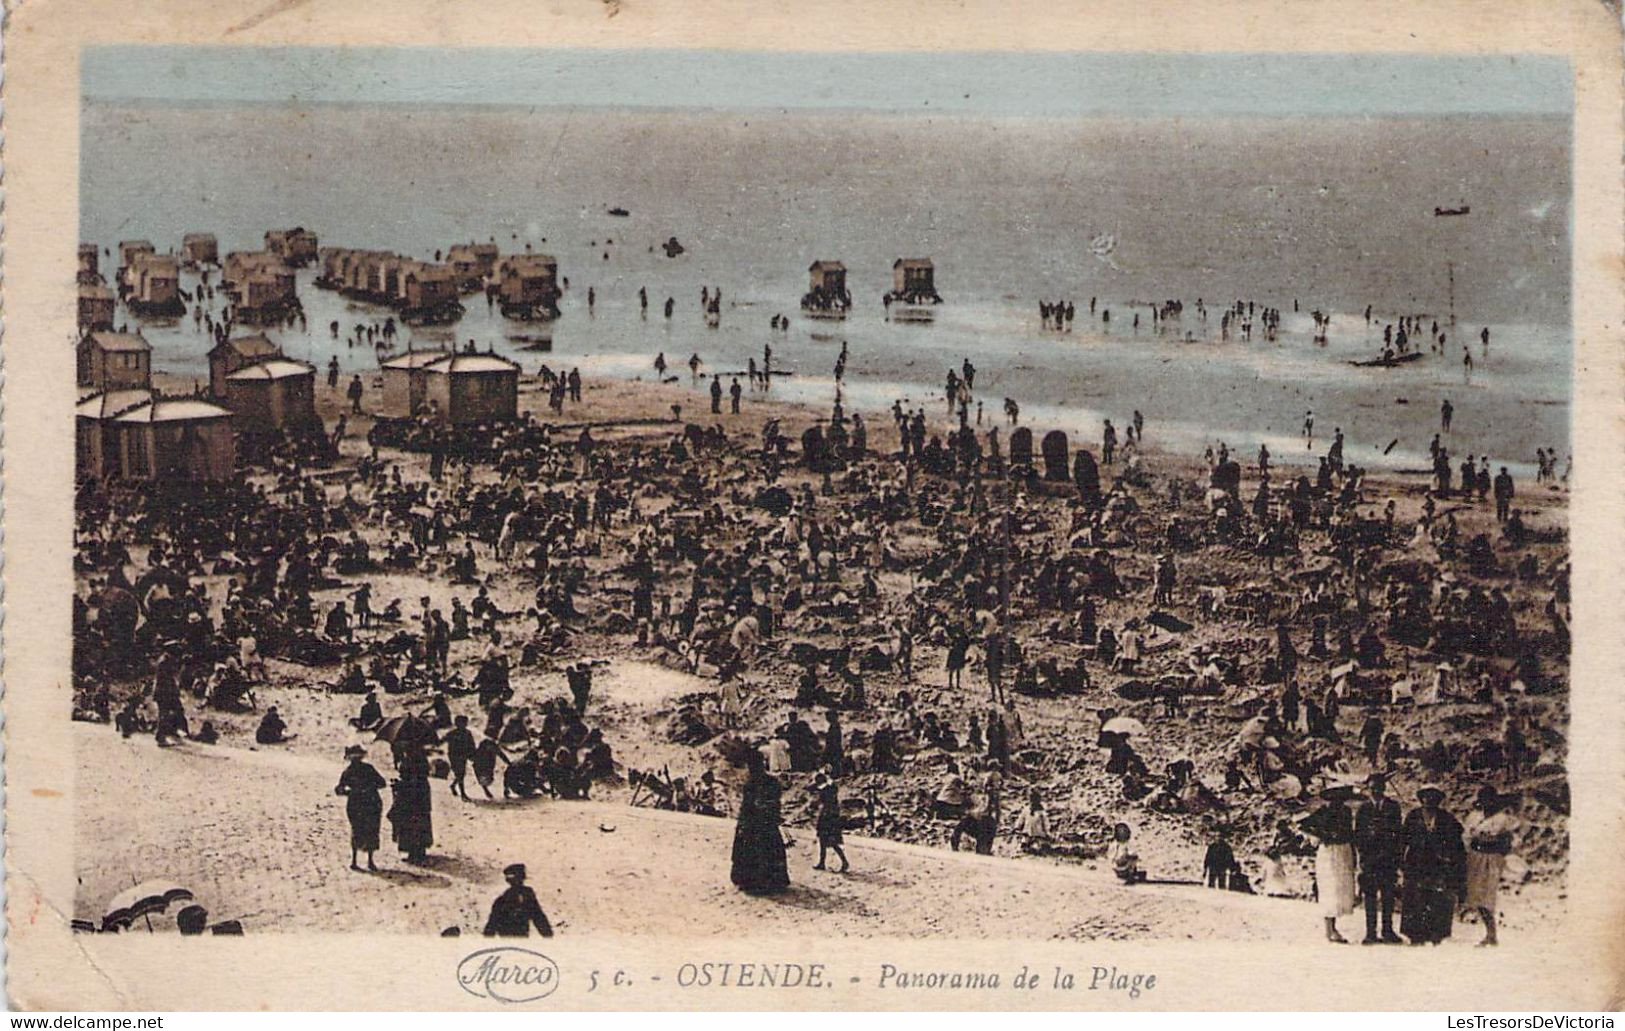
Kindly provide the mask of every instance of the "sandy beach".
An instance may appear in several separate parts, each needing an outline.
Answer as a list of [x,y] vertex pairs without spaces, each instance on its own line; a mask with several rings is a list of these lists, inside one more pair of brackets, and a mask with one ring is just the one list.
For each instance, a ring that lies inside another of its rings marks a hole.
[[[220,713],[188,703],[192,726],[209,717],[221,731],[221,744],[157,748],[149,735],[122,740],[110,727],[82,726],[79,735],[78,917],[93,921],[107,898],[136,879],[166,877],[188,885],[217,918],[240,918],[251,931],[361,928],[409,933],[476,932],[508,861],[527,861],[546,910],[562,932],[735,934],[740,927],[840,935],[1110,938],[1317,939],[1307,856],[1285,858],[1293,900],[1197,888],[1212,820],[1228,824],[1241,866],[1258,885],[1275,820],[1303,816],[1315,802],[1222,790],[1218,783],[1238,730],[1270,689],[1243,685],[1215,698],[1191,697],[1176,717],[1151,700],[1125,702],[1114,690],[1128,678],[1097,667],[1092,688],[1073,696],[1016,699],[1027,738],[993,857],[948,852],[950,826],[924,812],[951,756],[933,747],[913,752],[896,775],[855,770],[842,787],[846,798],[875,797],[886,815],[849,835],[852,874],[815,873],[809,775],[790,774],[785,809],[794,890],[776,901],[741,896],[726,882],[733,821],[630,807],[626,771],[668,768],[674,777],[713,771],[730,806],[742,775],[719,747],[727,738],[766,739],[793,705],[796,677],[791,640],[884,642],[884,614],[905,607],[936,544],[925,529],[908,520],[896,527],[896,567],[876,570],[877,596],[844,617],[792,616],[740,675],[745,708],[736,730],[720,729],[715,670],[694,676],[671,649],[638,646],[624,622],[610,618],[626,594],[619,550],[581,552],[587,578],[575,601],[583,613],[564,652],[512,671],[516,706],[568,696],[562,665],[580,657],[609,660],[595,679],[587,719],[612,746],[622,780],[595,785],[590,802],[539,799],[464,803],[433,779],[435,845],[425,866],[403,865],[386,840],[379,875],[347,871],[343,799],[333,796],[346,744],[364,743],[378,768],[389,769],[389,749],[347,725],[360,699],[327,691],[339,670],[269,659],[257,702],[279,707],[295,739],[285,745],[253,745],[258,713]],[[547,398],[527,383],[520,404],[572,436],[585,424],[607,450],[663,446],[673,437],[672,404],[728,433],[729,450],[705,461],[732,493],[745,484],[764,419],[776,418],[792,440],[824,412],[751,392],[740,415],[706,415],[703,389],[685,374],[675,384],[587,379],[583,402],[552,418],[540,412]],[[1529,872],[1502,892],[1504,935],[1530,936],[1564,903],[1566,800],[1562,759],[1568,695],[1561,690],[1525,700],[1539,760],[1519,784],[1528,832],[1519,849]],[[1180,612],[1196,627],[1151,660],[1153,669],[1175,674],[1192,653],[1222,649],[1256,671],[1267,634],[1246,619],[1199,616],[1199,589],[1271,579],[1246,550],[1212,545],[1181,557]],[[1155,779],[1169,762],[1186,758],[1229,808],[1206,816],[1154,811],[1124,797],[1095,745],[1098,709],[1110,705],[1151,728],[1135,744]],[[986,706],[987,686],[974,667],[960,689],[948,689],[941,640],[920,638],[912,681],[892,672],[866,673],[870,707],[845,714],[847,732],[872,733],[906,690],[963,735],[966,719]],[[1462,749],[1497,732],[1499,706],[1460,695],[1429,706],[1383,708],[1383,720],[1413,751],[1390,769],[1401,799],[1426,777],[1415,752],[1436,739]],[[441,609],[473,589],[452,584],[440,559],[371,577],[374,608],[424,597]],[[1152,429],[1141,457],[1149,486],[1132,491],[1159,523],[1172,511],[1166,481],[1205,478],[1201,456],[1160,452]],[[1029,787],[1041,791],[1056,835],[1096,859],[1024,856],[1014,825]],[[1119,572],[1131,590],[1099,606],[1103,626],[1145,613],[1156,553],[1134,545],[1119,550]],[[1100,858],[1106,830],[1118,819],[1133,824],[1141,860],[1155,879],[1193,883],[1122,886]],[[1530,489],[1519,497],[1531,529],[1557,534],[1531,546],[1545,569],[1563,556],[1564,494]],[[1382,473],[1367,480],[1368,510],[1392,496],[1402,526],[1418,518],[1427,488],[1424,478]],[[522,611],[533,581],[480,547],[479,576],[500,608]],[[353,418],[325,490],[336,501],[367,451],[368,418]],[[1050,618],[1019,603],[1013,627],[1037,654],[1075,655],[1074,646],[1047,639]],[[897,438],[884,411],[865,411],[876,456],[895,452]],[[1494,529],[1489,506],[1462,505],[1456,513],[1464,539]],[[424,478],[427,456],[384,448],[382,458],[410,481]],[[1464,768],[1446,774],[1452,809],[1464,813],[1478,778]],[[450,666],[470,680],[483,644],[471,639],[452,643]],[[1519,625],[1539,626],[1542,596],[1514,585]],[[1427,657],[1407,649],[1380,677],[1425,676]],[[1074,500],[1035,493],[1025,500],[1029,517],[1066,512]],[[382,695],[386,714],[423,710],[428,695]],[[343,402],[340,391],[318,386],[318,409],[331,427]],[[704,742],[680,743],[675,732],[692,715],[712,730]],[[1319,685],[1337,660],[1305,658],[1300,678]],[[1348,751],[1363,714],[1350,705],[1337,722]],[[817,477],[787,467],[784,485],[817,489]],[[213,607],[223,603],[226,576],[204,578]],[[318,591],[320,607],[347,596],[354,583]],[[1320,561],[1309,552],[1274,571],[1278,577]],[[391,531],[364,522],[361,532],[376,548]],[[650,484],[644,514],[660,511],[662,489]],[[455,698],[453,710],[478,716],[471,698]],[[1339,763],[1351,775],[1364,775],[1363,759]],[[947,892],[957,900],[950,915],[938,901]],[[819,506],[835,517],[839,496]],[[1195,515],[1195,493],[1179,507]]]

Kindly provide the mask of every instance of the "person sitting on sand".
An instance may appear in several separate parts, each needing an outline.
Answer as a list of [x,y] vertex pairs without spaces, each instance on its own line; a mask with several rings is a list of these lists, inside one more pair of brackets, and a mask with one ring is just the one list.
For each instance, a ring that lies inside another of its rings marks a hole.
[[1113,828],[1112,840],[1107,852],[1107,858],[1111,862],[1114,874],[1127,885],[1144,882],[1148,875],[1139,867],[1139,858],[1130,845],[1132,831],[1128,824],[1119,821]]
[[553,930],[532,889],[525,884],[526,868],[524,864],[512,864],[504,869],[504,877],[509,886],[493,903],[483,934],[487,937],[528,937],[533,925],[541,937],[553,937]]
[[933,817],[940,820],[956,820],[965,815],[969,805],[970,796],[967,785],[960,773],[957,763],[950,760],[946,779],[933,800]]
[[266,712],[257,728],[255,738],[257,744],[265,745],[283,743],[293,740],[295,735],[286,735],[287,724],[281,718],[277,707],[273,705]]
[[358,730],[365,731],[375,729],[383,720],[382,708],[377,698],[376,692],[368,692],[357,716],[348,721]]
[[1024,817],[1021,829],[1023,851],[1041,855],[1050,850],[1054,843],[1052,833],[1039,790],[1035,788],[1029,793],[1029,808]]

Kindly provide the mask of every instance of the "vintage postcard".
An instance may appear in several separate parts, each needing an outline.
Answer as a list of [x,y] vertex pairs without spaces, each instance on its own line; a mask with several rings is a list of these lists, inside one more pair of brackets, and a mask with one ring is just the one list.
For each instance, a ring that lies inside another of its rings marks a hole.
[[1622,683],[1621,73],[1618,7],[1599,2],[767,4],[602,0],[518,4],[29,0],[10,4],[5,40],[4,454],[7,980],[12,1005],[37,1009],[1068,1009],[1601,1010],[1625,1000],[1625,706]]

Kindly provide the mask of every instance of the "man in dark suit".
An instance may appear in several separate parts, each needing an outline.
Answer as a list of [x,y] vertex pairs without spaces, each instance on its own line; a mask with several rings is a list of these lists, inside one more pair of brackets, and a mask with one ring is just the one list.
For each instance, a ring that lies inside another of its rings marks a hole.
[[[1354,838],[1359,870],[1359,883],[1364,897],[1366,932],[1362,944],[1399,943],[1403,940],[1393,930],[1394,903],[1402,846],[1403,815],[1399,802],[1385,796],[1386,778],[1381,772],[1372,774],[1369,780],[1369,800],[1356,813]],[[1379,905],[1381,916],[1381,938],[1377,937]]]
[[523,864],[513,864],[505,868],[504,875],[510,887],[493,902],[489,918],[484,930],[484,936],[528,937],[533,923],[541,937],[552,937],[553,930],[532,889],[525,885],[526,869]]

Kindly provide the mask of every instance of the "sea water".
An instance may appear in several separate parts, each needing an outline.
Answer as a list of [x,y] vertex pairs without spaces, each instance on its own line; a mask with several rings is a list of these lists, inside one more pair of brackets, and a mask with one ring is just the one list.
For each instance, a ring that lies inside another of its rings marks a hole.
[[[493,240],[507,253],[530,248],[555,255],[569,284],[549,355],[523,353],[513,338],[543,330],[502,318],[476,293],[458,325],[407,330],[399,348],[467,343],[584,376],[651,377],[657,352],[684,377],[691,353],[713,372],[739,372],[772,345],[776,394],[828,405],[842,342],[850,349],[843,391],[848,408],[877,412],[897,398],[945,419],[944,374],[971,359],[985,426],[1001,422],[1004,397],[1018,401],[1024,423],[1098,443],[1103,418],[1122,428],[1138,408],[1151,441],[1191,448],[1221,440],[1246,461],[1266,442],[1278,462],[1322,453],[1335,428],[1345,429],[1347,458],[1360,464],[1423,467],[1445,397],[1457,410],[1450,450],[1526,470],[1537,446],[1568,450],[1572,356],[1569,278],[1571,128],[1567,119],[1004,119],[916,115],[315,105],[186,105],[93,101],[83,110],[81,159],[82,238],[107,249],[134,237],[177,249],[183,232],[215,232],[223,251],[261,248],[264,230],[304,224],[326,245],[389,249],[425,260],[459,242]],[[356,323],[379,323],[389,312],[314,289],[312,269],[299,276],[309,331],[270,330],[289,355],[323,366],[336,354],[345,373],[377,368],[373,349],[344,345]],[[881,302],[896,257],[931,256],[944,303],[927,324],[889,322]],[[1382,326],[1402,313],[1440,321],[1446,352],[1396,369],[1354,367],[1381,352]],[[153,342],[155,369],[206,380],[208,337],[186,320],[143,323],[119,312]],[[806,320],[797,310],[811,261],[843,260],[855,308],[845,321]],[[1219,339],[1221,309],[1239,299],[1282,310],[1280,338],[1267,342],[1256,316],[1251,341]],[[1069,300],[1077,310],[1071,333],[1042,327],[1039,300]],[[1149,303],[1182,299],[1184,316],[1154,332]],[[720,325],[708,327],[699,305],[701,286],[723,290]],[[1333,315],[1326,344],[1313,341],[1311,310]],[[1313,448],[1299,435],[1306,411],[1315,412]],[[659,244],[675,235],[686,252],[669,259]],[[1434,208],[1464,205],[1470,215],[1436,218]],[[1460,360],[1466,344],[1476,363],[1468,384]],[[768,328],[774,314],[790,316],[788,334]],[[1491,328],[1487,359],[1477,336]]]

